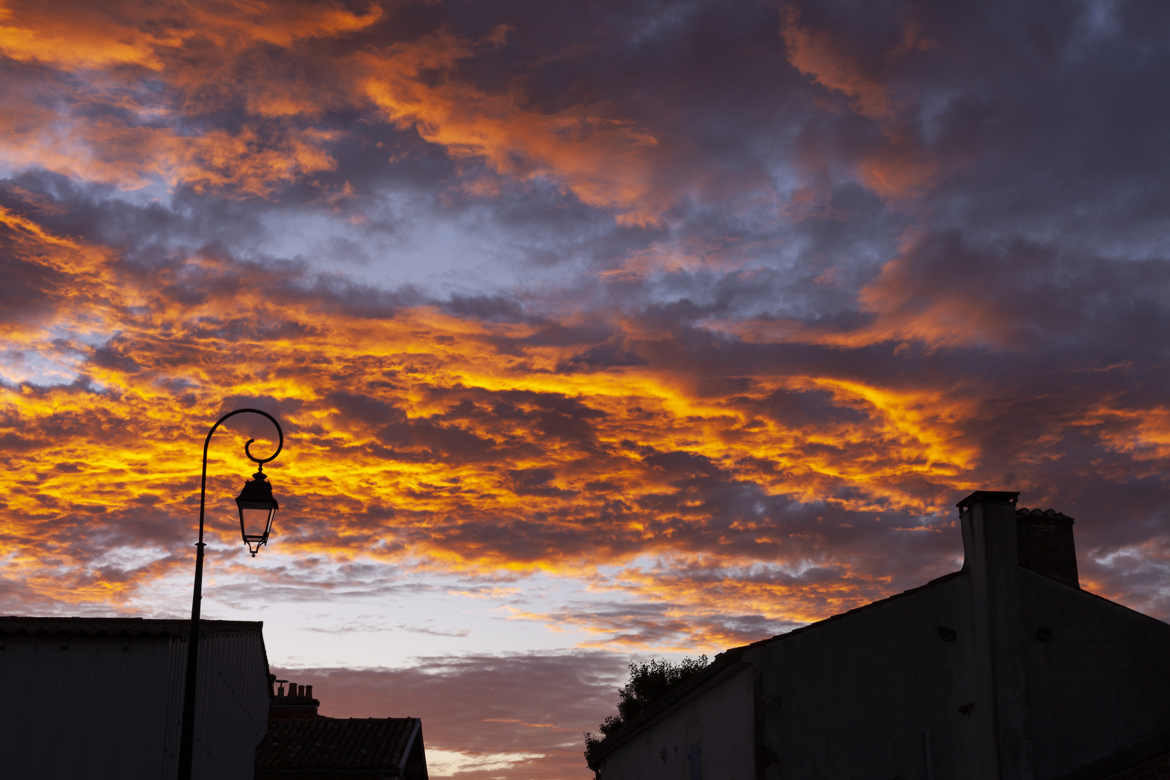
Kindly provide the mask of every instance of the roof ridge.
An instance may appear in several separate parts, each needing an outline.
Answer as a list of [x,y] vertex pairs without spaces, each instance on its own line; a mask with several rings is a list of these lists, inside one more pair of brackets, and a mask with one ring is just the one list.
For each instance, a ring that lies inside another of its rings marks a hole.
[[414,744],[414,735],[421,730],[421,720],[413,717],[372,717],[340,718],[317,716],[310,718],[293,718],[270,721],[267,731],[256,750],[256,766],[269,769],[328,770],[391,769],[401,765]]
[[925,583],[883,598],[764,639],[744,645],[732,647],[717,654],[707,667],[677,683],[667,690],[632,721],[624,724],[619,730],[602,738],[599,758],[610,754],[647,724],[692,692],[723,672],[736,666],[744,652],[748,649],[784,639],[798,633],[813,629],[819,626],[920,591],[962,575],[965,571],[961,569],[935,578]]
[[1024,507],[1017,507],[1016,512],[1017,518],[1039,519],[1061,521],[1075,521],[1072,517],[1052,508]]
[[795,634],[813,629],[822,625],[879,605],[883,605],[897,599],[920,591],[963,574],[963,568],[937,577],[922,584],[858,606],[797,627],[783,633],[769,637],[735,648],[729,648],[727,652],[731,650],[759,646],[784,639]]
[[[350,716],[344,717],[317,715],[317,719],[341,722],[352,721],[388,721],[411,720],[420,720],[415,716]],[[294,717],[287,720],[297,720]],[[312,720],[307,718],[302,719],[303,720]]]
[[[145,618],[133,616],[105,616],[101,617],[0,615],[0,634],[59,634],[96,635],[113,633],[147,635],[188,635],[191,621],[186,618]],[[251,633],[262,632],[263,621],[201,620],[200,625],[206,632],[221,633],[240,631]]]

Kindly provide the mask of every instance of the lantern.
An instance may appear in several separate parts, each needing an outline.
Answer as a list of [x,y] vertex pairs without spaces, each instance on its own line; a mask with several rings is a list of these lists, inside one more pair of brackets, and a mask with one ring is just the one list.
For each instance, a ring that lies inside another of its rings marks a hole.
[[239,511],[242,537],[253,558],[261,546],[267,543],[278,504],[272,493],[272,487],[260,469],[245,484],[236,500]]

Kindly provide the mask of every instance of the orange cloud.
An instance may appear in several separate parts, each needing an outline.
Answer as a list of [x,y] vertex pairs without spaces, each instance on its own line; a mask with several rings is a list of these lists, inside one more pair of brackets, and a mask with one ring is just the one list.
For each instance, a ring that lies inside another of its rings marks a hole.
[[[91,334],[73,343],[72,369],[84,374],[89,386],[0,385],[0,433],[9,443],[0,484],[7,505],[1,517],[31,588],[45,596],[62,595],[41,560],[47,555],[79,571],[87,571],[86,548],[47,531],[69,515],[89,515],[94,533],[143,515],[187,517],[194,476],[180,442],[198,442],[225,398],[260,398],[284,420],[290,441],[271,475],[289,501],[281,548],[330,556],[369,555],[417,567],[476,574],[540,571],[574,579],[651,551],[676,552],[696,532],[730,561],[773,555],[784,546],[765,501],[824,501],[846,512],[931,511],[934,499],[900,485],[907,475],[952,483],[976,457],[954,430],[965,410],[937,393],[904,391],[782,372],[757,373],[734,401],[695,394],[673,374],[648,364],[565,372],[575,346],[522,346],[534,325],[478,322],[426,306],[404,308],[380,318],[356,317],[297,294],[275,294],[262,271],[198,255],[143,280],[120,269],[116,252],[55,234],[33,219],[7,211],[0,216],[20,258],[67,275],[56,304],[11,332],[23,348],[51,356],[63,331]],[[813,427],[764,416],[758,408],[778,391],[821,393],[848,416]],[[226,496],[242,472],[238,440],[229,430],[212,447],[211,490]],[[92,592],[116,601],[166,570],[122,574]],[[767,596],[728,595],[728,599],[779,619],[800,620],[817,608],[763,610]],[[741,509],[713,504],[704,491],[736,491],[750,485],[756,496]],[[193,300],[171,298],[160,291],[205,285],[208,293]],[[723,531],[712,528],[712,512],[734,511]],[[631,578],[626,585],[648,597],[657,587]],[[331,517],[327,530],[297,518]],[[812,598],[825,609],[838,604],[824,594]],[[43,463],[67,464],[66,470],[46,472]],[[100,332],[100,347],[82,345]],[[832,498],[842,484],[854,492]]]
[[[0,54],[68,69],[99,69],[130,113],[151,121],[121,123],[80,114],[63,130],[58,112],[23,104],[5,119],[9,132],[0,152],[14,166],[37,165],[73,176],[134,188],[156,177],[168,184],[233,189],[251,195],[266,195],[276,184],[331,168],[333,161],[321,142],[330,133],[291,123],[299,118],[316,118],[329,108],[365,109],[372,103],[387,122],[416,129],[422,138],[443,148],[452,156],[482,159],[497,173],[521,179],[554,179],[587,204],[613,210],[623,224],[653,224],[670,201],[654,185],[655,136],[608,110],[604,104],[571,106],[551,113],[528,107],[515,91],[490,92],[461,79],[455,70],[484,47],[506,46],[507,27],[500,27],[477,43],[443,31],[392,46],[323,57],[306,48],[317,38],[339,38],[369,28],[382,18],[377,6],[359,12],[333,7],[221,3],[188,8],[116,6],[87,6],[72,15],[11,6],[0,19]],[[203,113],[225,110],[241,98],[250,118],[283,122],[276,131],[248,123],[239,131],[182,129],[185,123]],[[172,89],[162,96],[127,97],[127,88],[142,77],[116,70],[124,65],[145,69]],[[298,72],[264,54],[263,46],[295,48],[307,67],[320,68],[315,75]]]
[[[278,185],[334,167],[327,145],[337,137],[334,130],[268,120],[313,116],[338,102],[333,86],[317,85],[256,53],[259,46],[291,47],[318,38],[343,36],[370,27],[382,17],[380,6],[357,12],[334,6],[223,2],[197,5],[78,4],[68,10],[29,3],[0,5],[0,56],[57,67],[65,71],[84,71],[87,87],[59,97],[39,94],[35,86],[23,87],[11,97],[1,122],[0,156],[12,167],[41,167],[76,178],[136,189],[155,181],[170,187],[185,185],[261,197]],[[242,97],[252,119],[235,129],[210,129],[194,115],[223,108]],[[142,89],[144,77],[166,88]],[[241,70],[251,69],[250,78],[241,78]]]
[[22,109],[0,120],[8,131],[0,141],[0,155],[13,167],[37,166],[84,180],[113,184],[126,189],[138,189],[158,180],[171,187],[188,184],[199,190],[216,189],[230,196],[264,196],[279,184],[287,183],[305,175],[332,169],[336,162],[326,147],[336,135],[328,131],[288,129],[262,135],[254,127],[246,126],[235,133],[215,129],[192,136],[166,128],[117,124],[105,120],[79,121],[64,132],[46,133],[40,123],[52,121],[46,112],[36,112],[35,119]]
[[872,119],[887,119],[892,113],[891,99],[884,84],[847,51],[845,47],[828,31],[817,30],[801,25],[799,9],[792,4],[783,9],[781,16],[781,35],[786,45],[790,64],[828,89],[839,92],[850,98],[857,112]]
[[921,150],[904,141],[891,143],[888,147],[864,157],[857,165],[858,176],[864,185],[884,198],[896,198],[923,194],[934,181],[939,171],[939,164],[925,155]]
[[[148,31],[152,26],[123,22],[107,12],[106,6],[78,3],[65,14],[60,4],[51,8],[38,3],[5,2],[0,7],[0,54],[21,62],[38,62],[82,68],[100,68],[121,65],[136,65],[152,70],[160,70],[164,66],[157,52],[159,48],[180,46],[185,38],[184,31],[164,28],[159,33]],[[154,12],[152,21],[159,21],[162,14]]]
[[[22,585],[42,598],[115,604],[151,586],[171,565],[106,566],[85,543],[96,533],[116,549],[171,550],[187,530],[195,487],[190,454],[224,404],[260,405],[278,412],[291,437],[272,477],[288,500],[280,531],[282,548],[335,561],[366,556],[417,572],[507,579],[538,572],[655,605],[672,600],[667,622],[625,635],[595,615],[575,618],[594,639],[634,647],[715,647],[745,638],[719,622],[721,613],[750,612],[766,622],[802,622],[867,600],[891,585],[859,568],[841,568],[831,584],[737,576],[725,585],[702,579],[705,570],[738,573],[759,559],[790,566],[845,566],[828,552],[851,524],[878,522],[883,514],[940,518],[954,492],[977,485],[986,455],[972,436],[982,399],[957,393],[947,377],[913,384],[891,373],[859,378],[836,350],[1013,344],[1013,324],[999,309],[967,305],[968,275],[931,277],[933,253],[952,251],[912,232],[859,297],[863,320],[846,327],[774,319],[703,321],[699,358],[686,353],[675,326],[619,310],[481,320],[434,301],[384,303],[376,291],[332,287],[290,268],[286,277],[212,251],[177,257],[143,275],[114,249],[54,227],[52,206],[10,189],[0,215],[6,277],[0,358],[0,526]],[[486,47],[507,46],[506,29],[470,41],[443,30],[413,40],[315,58],[313,44],[363,31],[381,20],[377,11],[308,10],[263,26],[267,5],[205,7],[197,21],[162,8],[143,34],[102,10],[68,23],[8,12],[0,45],[10,59],[85,70],[91,96],[53,104],[26,88],[0,118],[0,152],[12,167],[38,167],[131,189],[159,183],[239,197],[270,197],[283,186],[333,169],[345,130],[319,126],[333,108],[377,110],[376,120],[410,128],[457,159],[486,162],[452,190],[490,198],[503,177],[555,180],[581,200],[635,224],[658,221],[671,201],[658,190],[659,139],[598,103],[541,111],[510,90],[469,83],[460,72]],[[883,127],[885,146],[858,162],[857,177],[886,198],[924,192],[939,174],[896,123],[893,94],[826,34],[807,28],[788,10],[785,32],[793,63]],[[1132,466],[1153,471],[1170,447],[1164,410],[1138,418],[1107,403],[1074,423]],[[608,280],[722,270],[737,263],[727,246],[670,238],[617,260]],[[239,489],[241,434],[226,430],[212,449],[212,491],[220,497]],[[324,83],[260,56],[273,47],[297,47],[298,61],[336,77]],[[605,337],[545,338],[545,329],[583,330],[600,323]],[[822,363],[760,348],[818,347]],[[236,113],[229,129],[202,121],[227,105]],[[334,181],[327,204],[354,197],[355,186]],[[646,563],[647,555],[693,570],[686,578]],[[232,79],[249,66],[260,76],[242,86]],[[146,76],[166,99],[134,86]],[[688,629],[684,612],[705,618]]]
[[182,48],[204,39],[229,56],[258,42],[287,48],[299,40],[343,35],[365,29],[380,20],[383,10],[374,4],[364,11],[351,11],[342,7],[262,2],[158,3],[121,2],[97,4],[83,2],[57,3],[50,8],[41,3],[6,0],[0,6],[0,53],[16,61],[45,63],[73,68],[102,68],[129,65],[160,72],[182,57]]
[[665,205],[653,190],[651,152],[658,142],[653,135],[619,118],[608,116],[603,106],[574,106],[551,114],[525,107],[516,94],[486,92],[450,77],[450,71],[461,61],[473,56],[476,47],[447,33],[438,33],[408,45],[398,45],[386,51],[357,56],[363,71],[358,87],[393,123],[415,128],[425,140],[442,146],[452,155],[484,158],[496,172],[527,179],[552,176],[588,205],[617,209],[622,221],[637,224],[654,222]]
[[858,180],[884,198],[900,198],[922,194],[937,176],[939,167],[915,141],[908,118],[898,115],[906,109],[893,98],[884,68],[914,53],[932,49],[935,45],[912,19],[904,23],[902,38],[898,45],[887,51],[882,65],[865,64],[850,52],[848,44],[831,31],[815,29],[801,23],[799,9],[794,5],[787,5],[781,14],[781,35],[787,48],[789,63],[827,89],[847,96],[855,113],[879,123],[887,140],[881,148],[863,154],[857,165]]

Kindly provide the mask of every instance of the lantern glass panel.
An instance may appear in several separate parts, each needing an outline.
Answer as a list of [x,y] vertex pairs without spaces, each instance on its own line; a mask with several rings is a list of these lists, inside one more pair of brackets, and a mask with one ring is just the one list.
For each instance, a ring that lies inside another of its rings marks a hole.
[[252,479],[246,482],[237,500],[239,511],[242,537],[254,557],[261,546],[265,545],[268,539],[278,504],[272,493],[272,487],[261,472],[257,472]]
[[243,538],[253,556],[258,552],[260,546],[265,545],[270,534],[273,520],[276,512],[276,507],[271,506],[263,507],[251,507],[240,505],[241,530]]

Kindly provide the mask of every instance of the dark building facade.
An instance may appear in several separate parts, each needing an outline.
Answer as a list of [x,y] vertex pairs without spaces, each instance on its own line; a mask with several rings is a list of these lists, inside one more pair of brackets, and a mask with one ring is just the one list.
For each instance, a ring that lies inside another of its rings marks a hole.
[[[0,617],[0,688],[4,697],[4,716],[0,722],[0,777],[72,780],[79,778],[122,780],[126,778],[172,780],[177,771],[189,621],[116,618]],[[268,666],[260,622],[206,620],[201,623],[193,775],[207,780],[251,780],[253,754],[268,725]]]
[[692,780],[870,779],[875,780],[1148,780],[1170,776],[1170,625],[1079,589],[1072,520],[1061,513],[1017,508],[1015,492],[977,491],[959,504],[965,558],[963,568],[920,587],[782,635],[721,653],[708,669],[681,684],[640,718],[604,740],[598,752],[602,780],[673,778]]
[[[172,780],[176,778],[189,621],[133,618],[69,618],[0,616],[0,689],[5,697],[0,726],[0,779]],[[321,718],[311,686],[275,685],[269,671],[261,622],[201,621],[200,656],[197,685],[194,778],[207,780],[366,778],[370,780],[427,780],[427,770],[419,718]]]

